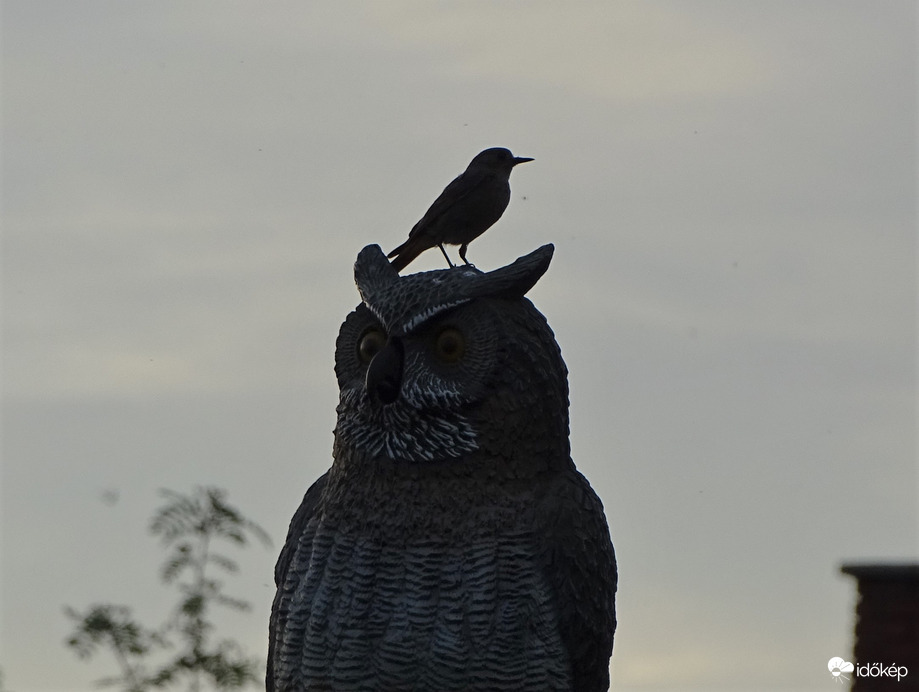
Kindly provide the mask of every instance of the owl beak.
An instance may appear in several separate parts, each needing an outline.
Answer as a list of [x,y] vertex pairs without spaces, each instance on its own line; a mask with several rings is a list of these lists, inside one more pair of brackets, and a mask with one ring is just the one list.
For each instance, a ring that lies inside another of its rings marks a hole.
[[400,339],[396,337],[390,337],[386,344],[373,358],[370,363],[366,374],[365,387],[371,399],[384,405],[394,402],[398,397],[401,387],[403,368],[404,349]]

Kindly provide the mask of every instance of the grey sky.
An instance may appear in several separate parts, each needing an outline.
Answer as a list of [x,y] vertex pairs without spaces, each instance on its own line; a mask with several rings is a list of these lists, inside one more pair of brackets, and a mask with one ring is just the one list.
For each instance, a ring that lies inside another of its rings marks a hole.
[[[253,601],[253,613],[224,620],[252,651],[264,652],[274,558],[305,488],[329,465],[337,391],[331,365],[338,325],[358,300],[351,273],[356,252],[370,242],[390,251],[476,151],[499,145],[537,160],[513,173],[511,204],[502,220],[470,246],[469,258],[485,270],[500,266],[548,241],[557,244],[552,267],[529,296],[550,320],[570,370],[572,454],[605,503],[621,569],[618,631],[612,666],[614,690],[828,689],[827,659],[850,654],[854,584],[836,569],[843,559],[919,559],[916,449],[916,8],[912,1],[833,2],[552,2],[224,3],[2,2],[3,332],[2,617],[0,664],[16,692],[86,689],[112,665],[78,662],[62,645],[69,626],[60,608],[102,601],[126,602],[153,622],[167,603],[154,574],[161,555],[144,530],[160,489],[215,483],[274,536],[275,547],[242,553],[243,573],[229,591]],[[411,266],[416,270],[442,267],[440,252],[430,250]]]

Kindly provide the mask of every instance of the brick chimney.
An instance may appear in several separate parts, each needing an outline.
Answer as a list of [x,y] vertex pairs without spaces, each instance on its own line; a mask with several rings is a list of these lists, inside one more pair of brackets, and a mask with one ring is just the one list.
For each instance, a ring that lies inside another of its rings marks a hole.
[[[855,640],[852,661],[856,670],[851,674],[852,692],[919,692],[919,564],[850,563],[842,565],[841,572],[857,579],[858,599],[856,607]],[[904,667],[909,673],[898,681],[888,668],[894,665]]]

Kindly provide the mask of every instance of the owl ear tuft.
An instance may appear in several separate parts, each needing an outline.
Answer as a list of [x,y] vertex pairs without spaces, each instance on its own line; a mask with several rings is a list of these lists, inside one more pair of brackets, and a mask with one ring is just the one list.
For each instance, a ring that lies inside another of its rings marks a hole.
[[366,288],[385,286],[391,284],[399,278],[398,272],[391,264],[378,244],[366,245],[359,253],[354,265],[354,275],[356,284],[364,302],[369,304],[368,297],[365,293]]
[[508,298],[519,298],[524,296],[535,284],[547,270],[554,253],[554,245],[550,243],[542,246],[536,250],[519,258],[509,265],[483,274],[475,279],[475,287],[474,292],[476,297],[484,297],[488,296]]
[[354,268],[355,282],[364,304],[385,327],[390,336],[407,334],[419,325],[445,311],[475,299],[494,297],[509,299],[518,299],[524,296],[547,270],[554,251],[552,243],[545,245],[504,267],[486,273],[471,266],[464,266],[405,275],[400,275],[390,263],[379,246],[374,244],[366,246],[359,252]]

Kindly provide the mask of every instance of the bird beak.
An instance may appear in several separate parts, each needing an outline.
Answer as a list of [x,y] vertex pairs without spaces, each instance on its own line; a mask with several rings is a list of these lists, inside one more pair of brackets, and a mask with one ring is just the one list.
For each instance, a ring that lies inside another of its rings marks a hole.
[[515,157],[514,160],[514,164],[512,165],[516,166],[516,165],[534,160],[533,158],[523,157]]

